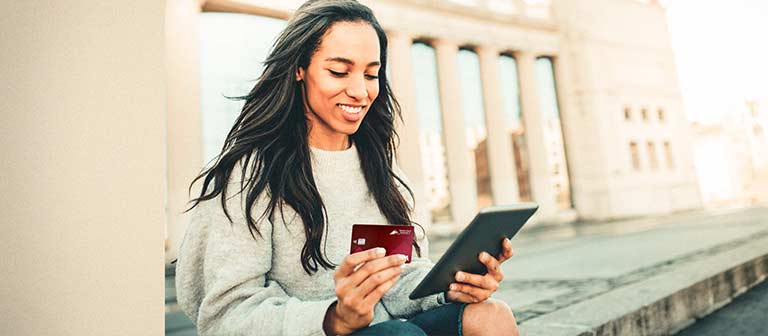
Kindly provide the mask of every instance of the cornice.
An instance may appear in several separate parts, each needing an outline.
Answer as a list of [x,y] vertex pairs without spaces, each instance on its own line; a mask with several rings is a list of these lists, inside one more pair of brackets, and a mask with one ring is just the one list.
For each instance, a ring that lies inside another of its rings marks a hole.
[[[470,6],[444,0],[376,0],[376,2],[395,4],[405,7],[412,7],[432,10],[439,13],[454,14],[482,20],[488,22],[498,23],[517,26],[523,28],[551,32],[558,31],[559,27],[556,22],[552,11],[549,18],[540,18],[528,17],[521,13],[507,14],[493,11],[483,6]],[[526,6],[522,0],[516,2],[516,6]]]

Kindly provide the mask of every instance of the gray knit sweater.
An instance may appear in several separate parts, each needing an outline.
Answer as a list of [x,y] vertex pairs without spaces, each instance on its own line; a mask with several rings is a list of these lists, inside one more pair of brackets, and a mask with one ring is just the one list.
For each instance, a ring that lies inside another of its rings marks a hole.
[[[176,286],[178,302],[183,310],[196,324],[200,335],[324,335],[322,327],[327,308],[336,300],[333,276],[334,270],[322,269],[310,276],[305,273],[300,261],[301,250],[306,239],[301,218],[289,207],[284,207],[285,223],[278,212],[273,221],[262,221],[257,224],[263,237],[252,238],[243,215],[244,197],[234,195],[241,177],[231,179],[227,209],[234,223],[230,225],[221,208],[220,199],[203,202],[192,210],[191,220],[180,248],[176,271]],[[338,265],[349,252],[352,225],[358,223],[387,223],[367,188],[355,145],[344,151],[327,151],[311,148],[313,171],[316,184],[327,210],[328,221],[320,248],[330,261]],[[412,301],[407,297],[434,264],[428,259],[428,240],[421,230],[416,229],[416,238],[421,248],[422,258],[418,257],[414,249],[411,263],[407,264],[400,279],[383,297],[375,307],[373,320],[371,325],[395,318],[408,318],[420,312],[446,304],[444,294],[436,294]],[[251,211],[256,219],[265,208],[265,199],[262,195]],[[413,210],[413,201],[403,187],[399,186]],[[395,164],[394,171],[405,180],[401,170]]]

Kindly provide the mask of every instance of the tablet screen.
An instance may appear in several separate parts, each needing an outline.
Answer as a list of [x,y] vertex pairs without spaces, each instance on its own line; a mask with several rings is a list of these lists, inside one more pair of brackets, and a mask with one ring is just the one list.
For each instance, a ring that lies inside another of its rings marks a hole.
[[460,271],[483,275],[487,273],[487,268],[478,258],[479,254],[484,251],[494,256],[498,256],[502,250],[502,243],[505,238],[512,238],[538,209],[538,205],[534,203],[522,203],[518,204],[494,206],[483,208],[472,221],[457,237],[431,270],[408,297],[414,299],[449,290],[450,283],[455,282],[455,274]]

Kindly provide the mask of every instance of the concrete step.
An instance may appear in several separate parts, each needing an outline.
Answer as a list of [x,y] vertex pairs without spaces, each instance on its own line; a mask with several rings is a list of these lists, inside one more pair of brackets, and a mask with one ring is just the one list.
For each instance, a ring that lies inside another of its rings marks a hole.
[[733,248],[690,261],[671,270],[610,291],[555,311],[527,320],[520,324],[521,335],[576,336],[631,335],[666,335],[673,334],[728,303],[733,299],[765,280],[768,275],[768,236],[760,234],[760,238],[746,241]]

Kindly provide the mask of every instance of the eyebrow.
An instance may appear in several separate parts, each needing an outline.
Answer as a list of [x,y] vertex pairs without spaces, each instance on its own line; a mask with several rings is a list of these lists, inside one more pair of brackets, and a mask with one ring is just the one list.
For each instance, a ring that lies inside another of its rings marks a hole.
[[[338,62],[344,63],[349,65],[354,66],[355,62],[349,59],[341,57],[333,57],[325,59],[325,61],[329,61]],[[367,67],[379,65],[381,65],[382,64],[378,61],[375,61],[368,63]]]

